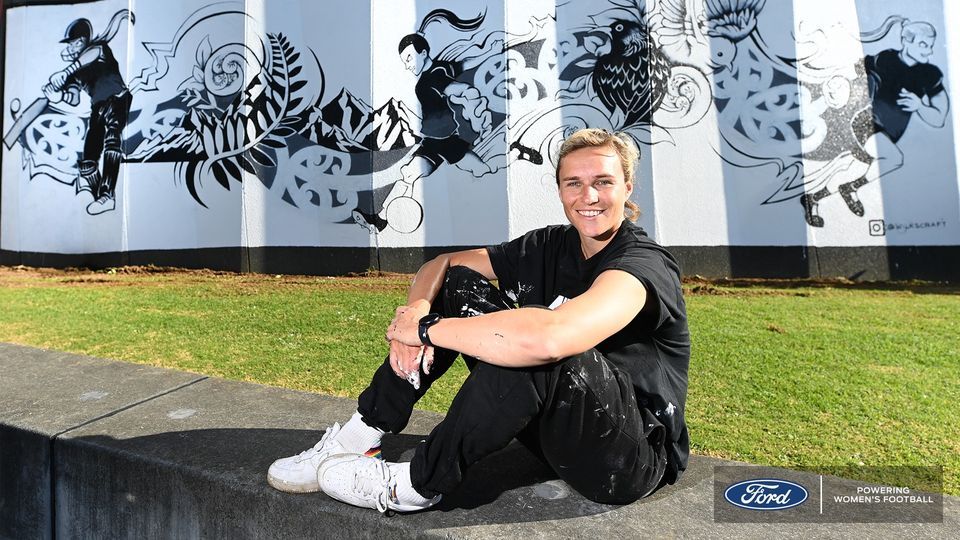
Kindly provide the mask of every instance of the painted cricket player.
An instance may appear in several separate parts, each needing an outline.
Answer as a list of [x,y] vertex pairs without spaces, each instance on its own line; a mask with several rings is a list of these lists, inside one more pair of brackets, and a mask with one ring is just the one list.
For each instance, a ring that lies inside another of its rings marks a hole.
[[114,15],[106,32],[93,37],[93,28],[89,20],[83,18],[73,21],[67,28],[61,43],[67,44],[60,55],[68,65],[63,69],[52,74],[42,91],[50,104],[64,102],[72,106],[79,105],[81,89],[89,95],[91,104],[89,124],[85,138],[82,157],[78,162],[79,178],[77,184],[77,191],[91,191],[94,200],[85,209],[92,216],[115,210],[116,188],[120,164],[123,156],[122,143],[122,131],[126,124],[131,104],[131,95],[121,76],[118,63],[107,43],[116,35],[123,18],[128,18],[132,24],[135,16],[127,10],[121,10]]

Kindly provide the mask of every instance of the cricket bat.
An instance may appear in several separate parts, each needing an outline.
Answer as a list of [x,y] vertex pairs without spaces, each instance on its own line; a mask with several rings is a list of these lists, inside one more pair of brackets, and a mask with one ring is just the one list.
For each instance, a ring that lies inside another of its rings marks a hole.
[[29,106],[24,111],[16,120],[4,137],[3,142],[7,149],[10,150],[22,133],[42,112],[49,105],[49,101],[45,96],[37,99]]

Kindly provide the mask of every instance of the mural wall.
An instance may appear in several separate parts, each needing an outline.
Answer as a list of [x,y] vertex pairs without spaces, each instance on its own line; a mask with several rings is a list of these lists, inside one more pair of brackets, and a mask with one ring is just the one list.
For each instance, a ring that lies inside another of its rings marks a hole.
[[371,248],[482,245],[504,241],[532,228],[564,221],[553,180],[554,149],[566,134],[585,126],[628,131],[641,146],[640,183],[634,195],[643,212],[640,224],[667,246],[956,246],[960,237],[960,203],[951,101],[954,48],[947,22],[960,20],[948,2],[705,0],[574,0],[514,2],[390,1],[339,3],[292,0],[222,2],[105,0],[64,6],[6,2],[5,23],[0,251],[45,253],[89,253],[229,247],[291,246]]

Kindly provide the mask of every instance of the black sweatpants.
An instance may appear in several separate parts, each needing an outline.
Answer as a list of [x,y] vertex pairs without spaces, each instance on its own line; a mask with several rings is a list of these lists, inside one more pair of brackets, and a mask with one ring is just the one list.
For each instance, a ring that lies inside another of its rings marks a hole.
[[[504,368],[463,356],[471,372],[455,398],[445,418],[416,449],[410,468],[414,488],[426,497],[455,491],[467,468],[485,456],[506,446],[515,437],[541,457],[563,480],[587,498],[602,503],[630,503],[650,493],[661,481],[666,463],[665,428],[649,411],[638,407],[630,378],[594,349],[551,364],[527,368]],[[422,373],[419,391],[392,371],[388,357],[375,374],[369,387],[360,395],[358,409],[367,425],[398,434],[407,424],[415,404],[435,380],[444,374],[458,355],[456,351],[437,348],[430,375]],[[432,309],[445,317],[466,317],[511,308],[503,293],[481,275],[465,267],[450,267]]]

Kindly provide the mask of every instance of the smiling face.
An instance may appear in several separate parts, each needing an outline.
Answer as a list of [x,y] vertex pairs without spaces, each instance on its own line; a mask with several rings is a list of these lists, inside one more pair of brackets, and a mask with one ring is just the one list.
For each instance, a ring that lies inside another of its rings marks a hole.
[[560,164],[558,176],[558,188],[565,215],[578,232],[585,257],[590,257],[606,245],[623,223],[625,204],[633,190],[633,182],[625,182],[623,168],[618,154],[610,144],[605,146],[580,148],[564,156]]
[[418,76],[421,74],[425,67],[428,56],[428,51],[424,50],[420,52],[417,52],[415,46],[411,44],[404,48],[400,53],[401,60],[403,61],[405,68],[412,72],[414,75]]
[[902,42],[903,47],[902,51],[902,55],[914,63],[928,63],[933,50],[935,37],[919,34],[914,36],[912,41],[908,40],[905,36]]
[[67,42],[65,47],[61,53],[61,57],[64,61],[71,62],[77,59],[82,51],[84,50],[87,44],[87,39],[80,37],[68,42]]

